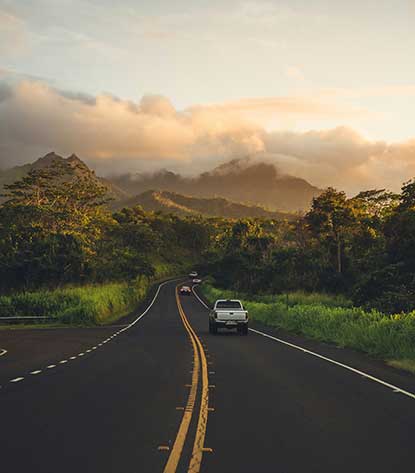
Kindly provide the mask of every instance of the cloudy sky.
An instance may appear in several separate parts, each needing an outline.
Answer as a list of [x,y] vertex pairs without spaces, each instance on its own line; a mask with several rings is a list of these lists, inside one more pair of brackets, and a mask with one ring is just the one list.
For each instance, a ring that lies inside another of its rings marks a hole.
[[415,0],[278,0],[155,0],[149,1],[125,0],[0,0],[0,167],[5,167],[30,161],[52,149],[61,154],[77,153],[103,173],[167,168],[195,172],[232,158],[250,156],[275,162],[281,170],[304,177],[320,186],[334,185],[352,192],[364,187],[386,187],[398,189],[402,181],[415,175],[415,4]]

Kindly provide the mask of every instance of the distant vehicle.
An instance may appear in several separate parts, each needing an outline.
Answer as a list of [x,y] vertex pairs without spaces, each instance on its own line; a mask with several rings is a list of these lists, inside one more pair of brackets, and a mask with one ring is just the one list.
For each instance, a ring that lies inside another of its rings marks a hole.
[[199,284],[203,281],[202,280],[198,278],[194,278],[192,281],[193,284]]
[[193,271],[189,273],[189,277],[193,279],[193,278],[197,278],[198,274],[196,271]]
[[188,286],[182,286],[179,291],[181,295],[191,295],[192,292],[190,287]]
[[248,335],[248,313],[244,308],[240,300],[225,300],[221,299],[216,301],[213,308],[209,314],[209,333],[216,334],[219,328],[233,329],[236,328],[238,332],[244,335]]

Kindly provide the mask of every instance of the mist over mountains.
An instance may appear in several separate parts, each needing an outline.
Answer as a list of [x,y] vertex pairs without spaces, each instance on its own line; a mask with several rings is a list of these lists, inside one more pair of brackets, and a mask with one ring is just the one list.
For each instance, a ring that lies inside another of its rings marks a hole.
[[277,218],[285,216],[280,212],[295,212],[307,210],[313,197],[318,195],[322,191],[301,178],[281,174],[274,165],[265,162],[253,161],[248,158],[229,161],[209,171],[189,178],[165,169],[154,173],[128,174],[104,178],[99,176],[74,154],[66,158],[51,152],[29,164],[14,167],[0,172],[0,191],[5,184],[12,183],[21,178],[33,169],[39,169],[50,166],[55,162],[64,161],[73,167],[77,173],[81,173],[90,179],[97,180],[108,189],[108,195],[111,199],[110,207],[115,210],[126,206],[141,205],[147,210],[159,210],[183,215],[196,214],[212,215],[228,217],[259,216]]
[[303,179],[288,175],[280,174],[274,165],[264,162],[257,162],[246,158],[232,160],[213,169],[193,177],[185,177],[180,174],[164,170],[155,173],[133,174],[128,174],[120,176],[114,176],[108,179],[118,187],[131,194],[136,194],[150,190],[160,190],[206,198],[221,197],[234,201],[263,206],[272,210],[277,210],[293,212],[306,210],[309,206],[313,197],[317,195],[322,191]]

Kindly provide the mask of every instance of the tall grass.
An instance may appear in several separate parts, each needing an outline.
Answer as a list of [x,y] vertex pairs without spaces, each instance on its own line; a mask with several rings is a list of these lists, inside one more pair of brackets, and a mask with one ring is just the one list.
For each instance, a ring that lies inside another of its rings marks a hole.
[[[69,287],[52,290],[43,290],[0,296],[0,324],[2,317],[15,316],[44,316],[53,318],[52,322],[81,325],[99,325],[109,323],[127,314],[136,308],[139,303],[145,298],[151,285],[155,281],[144,277],[130,283],[109,283],[97,285],[86,285],[78,287]],[[155,278],[162,278],[174,273],[176,269],[174,266],[158,262],[155,266]]]
[[218,289],[209,284],[202,286],[204,295],[211,301],[223,297],[228,298],[239,297],[249,312],[251,319],[312,338],[322,341],[334,343],[342,347],[350,347],[386,359],[415,359],[415,312],[389,315],[375,310],[367,311],[353,306],[347,299],[321,294],[315,294],[293,293],[288,295],[288,303],[285,295],[265,296],[252,297]]
[[60,289],[39,291],[27,293],[19,293],[9,296],[0,296],[0,323],[3,316],[44,316],[51,317],[61,323],[85,324],[90,325],[107,323],[126,314],[135,308],[146,295],[149,285],[148,280],[144,280],[140,283],[131,284],[121,283],[114,283],[99,285],[92,285],[80,287],[72,287]]

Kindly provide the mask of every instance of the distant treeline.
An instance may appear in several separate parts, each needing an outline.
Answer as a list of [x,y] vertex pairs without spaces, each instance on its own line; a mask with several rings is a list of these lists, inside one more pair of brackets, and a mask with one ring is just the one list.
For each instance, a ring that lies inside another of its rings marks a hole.
[[294,221],[266,219],[234,219],[189,217],[183,218],[154,212],[145,212],[138,206],[111,213],[105,205],[106,190],[99,182],[61,163],[44,169],[33,170],[19,181],[6,187],[6,200],[0,208],[0,291],[4,293],[73,284],[131,280],[154,275],[156,264],[168,264],[183,268],[195,264],[203,271],[212,275],[222,287],[246,293],[269,294],[298,290],[346,294],[355,304],[379,309],[383,312],[409,311],[415,309],[415,183],[411,181],[403,185],[400,195],[378,190],[365,191],[352,198],[330,187],[314,198],[308,213]]

